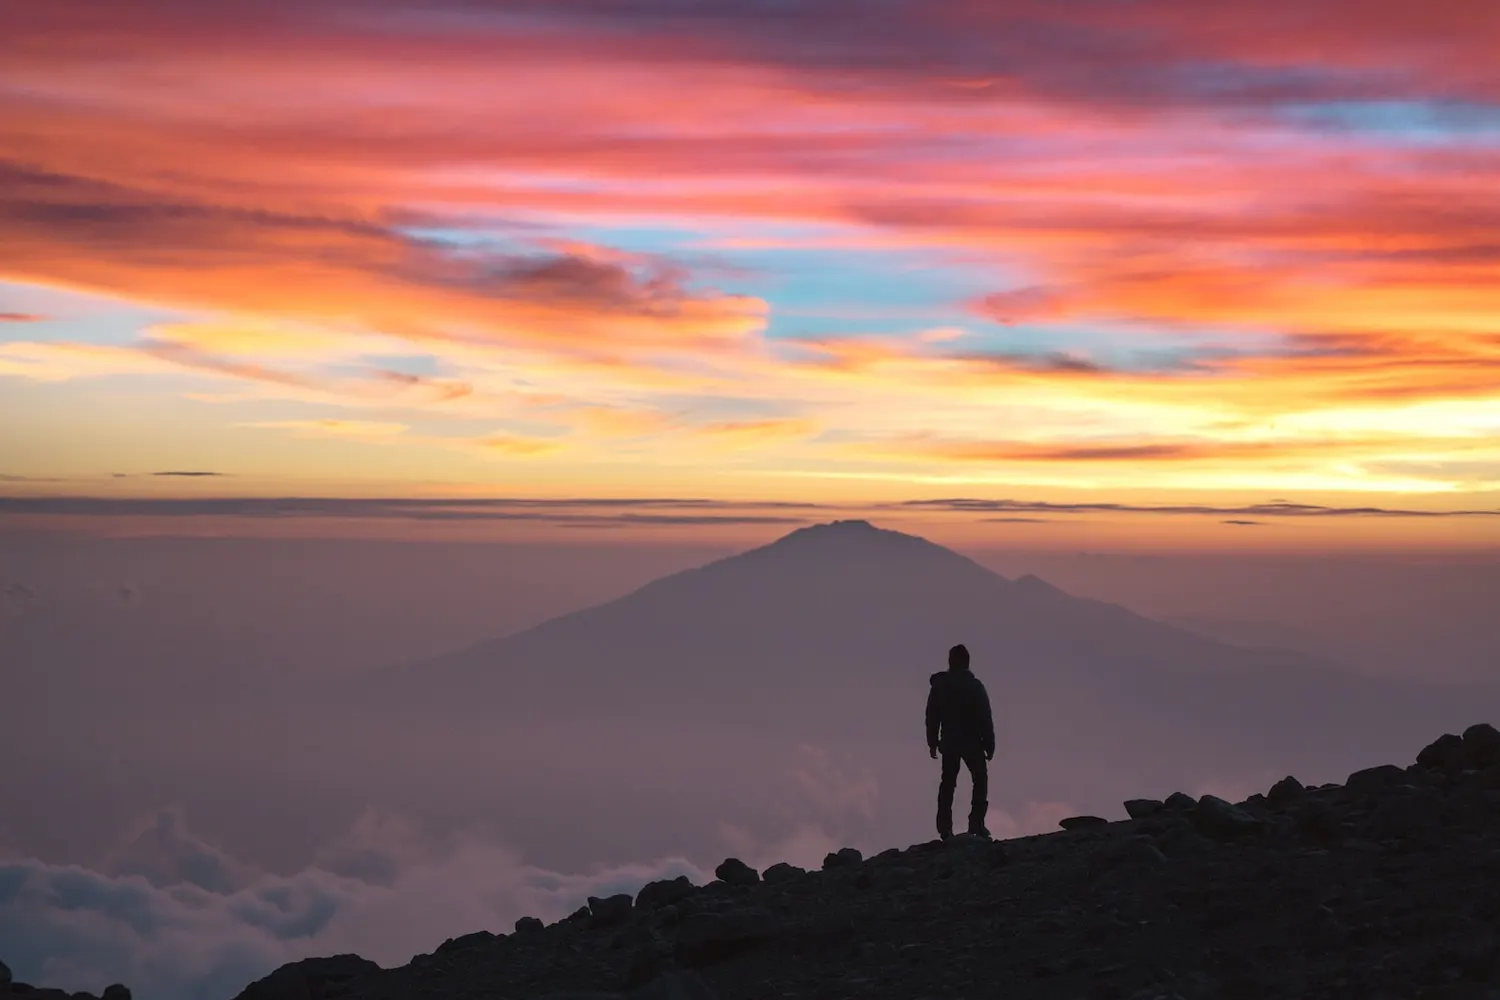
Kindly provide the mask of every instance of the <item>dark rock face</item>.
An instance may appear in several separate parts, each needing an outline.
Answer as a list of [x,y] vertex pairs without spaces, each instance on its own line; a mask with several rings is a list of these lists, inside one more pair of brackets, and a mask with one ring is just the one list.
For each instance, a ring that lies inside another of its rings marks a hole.
[[1461,736],[1445,734],[1423,749],[1417,756],[1417,763],[1421,766],[1443,770],[1461,768],[1465,757],[1464,741]]
[[1124,807],[1130,819],[1143,819],[1161,812],[1164,806],[1163,801],[1152,799],[1132,799],[1124,802]]
[[1500,731],[1485,722],[1467,728],[1461,736],[1467,765],[1478,769],[1500,765]]
[[1214,839],[1228,839],[1256,831],[1264,824],[1260,819],[1241,808],[1213,795],[1203,795],[1192,814],[1193,823],[1201,833]]
[[8,987],[12,982],[12,971],[2,962],[0,962],[0,987]]
[[806,873],[804,869],[782,862],[768,867],[762,876],[764,881],[769,884],[778,884],[795,878]]
[[1389,785],[1403,783],[1406,777],[1405,770],[1394,765],[1382,765],[1376,767],[1368,768],[1352,773],[1345,782],[1345,787],[1352,791],[1369,793],[1380,791]]
[[629,919],[633,905],[633,898],[628,894],[618,894],[605,898],[589,897],[587,902],[593,925],[600,927],[612,927],[625,923]]
[[654,881],[643,887],[636,896],[635,905],[638,910],[650,911],[674,904],[692,895],[696,888],[686,876],[679,876],[675,879]]
[[467,948],[484,946],[493,943],[497,938],[492,932],[482,930],[445,940],[436,950],[436,954],[445,954],[463,950]]
[[727,959],[769,942],[777,933],[777,920],[770,911],[755,906],[723,913],[706,913],[696,914],[684,920],[676,935],[675,953],[679,961],[688,966],[706,964]]
[[827,854],[823,862],[823,870],[847,867],[860,864],[863,860],[862,853],[854,848],[843,848],[838,851]]
[[1287,776],[1274,784],[1267,794],[1266,799],[1269,806],[1274,809],[1282,809],[1301,798],[1305,793],[1305,788],[1299,780],[1292,776]]
[[894,1000],[1002,995],[1020,1000],[1078,997],[1087,1000],[1309,1000],[1316,997],[1500,999],[1500,900],[1476,888],[1500,875],[1500,761],[1484,764],[1500,745],[1485,726],[1424,749],[1424,762],[1407,769],[1377,767],[1354,773],[1347,784],[1306,788],[1290,777],[1236,805],[1210,795],[1196,801],[1179,793],[1125,821],[1090,824],[1086,834],[1060,832],[997,843],[970,836],[862,857],[852,850],[830,854],[821,873],[776,864],[754,883],[696,888],[677,878],[646,887],[618,925],[602,928],[589,916],[457,948],[470,934],[399,969],[379,971],[365,963],[341,978],[315,974],[308,962],[284,968],[251,989],[276,981],[284,991],[243,995],[254,1000],[408,1000],[760,1000],[764,998]]
[[760,876],[758,872],[737,858],[728,858],[715,868],[715,874],[718,879],[729,885],[754,885],[760,881]]
[[116,983],[106,987],[101,996],[101,1000],[132,1000],[131,992],[128,988],[121,984]]
[[1088,829],[1107,826],[1109,821],[1097,816],[1085,815],[1064,818],[1058,822],[1062,829],[1070,831]]
[[516,920],[515,929],[518,934],[530,934],[539,932],[544,929],[544,924],[540,919],[533,917],[523,917]]
[[327,1000],[348,995],[361,978],[382,971],[377,964],[352,953],[323,958],[312,958],[283,966],[264,978],[252,984],[239,994],[237,1000]]

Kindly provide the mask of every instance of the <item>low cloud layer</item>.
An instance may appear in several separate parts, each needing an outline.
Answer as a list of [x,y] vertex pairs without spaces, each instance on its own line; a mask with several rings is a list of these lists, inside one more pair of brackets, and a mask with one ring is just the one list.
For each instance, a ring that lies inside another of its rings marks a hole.
[[634,891],[652,879],[686,875],[699,884],[712,877],[680,857],[578,873],[557,872],[529,865],[500,840],[474,833],[432,838],[399,819],[370,812],[310,866],[287,875],[258,871],[193,835],[177,814],[168,811],[147,822],[100,870],[23,858],[0,860],[0,937],[16,979],[40,985],[97,991],[115,980],[154,1000],[221,1000],[285,962],[312,955],[356,951],[385,965],[402,963],[448,938],[482,928],[507,932],[520,915],[555,920],[584,904],[588,896]]
[[[905,511],[979,516],[982,521],[997,523],[1050,523],[1048,518],[1025,515],[1122,514],[1216,517],[1238,525],[1254,518],[1448,518],[1500,516],[1500,509],[1455,509],[1370,506],[1331,506],[1280,501],[1242,505],[1091,503],[972,498],[927,499],[875,505],[713,500],[693,498],[567,498],[174,497],[0,496],[0,515],[197,518],[214,517],[259,519],[330,518],[421,521],[534,521],[574,527],[733,525],[798,525],[849,513]],[[224,474],[207,472],[173,472],[153,474],[182,477],[212,477]]]
[[[1481,517],[1500,516],[1500,509],[1423,509],[1370,506],[1336,507],[1313,504],[1277,502],[1236,506],[1192,505],[1147,505],[1105,502],[1089,503],[1056,503],[1043,501],[1001,500],[955,498],[904,502],[896,506],[909,509],[937,510],[974,513],[999,512],[1029,512],[1059,514],[1092,513],[1096,514],[1139,513],[1165,515],[1286,517],[1291,518],[1374,517],[1421,518],[1444,517]],[[987,520],[1013,520],[1009,518],[988,518]],[[1243,524],[1243,520],[1225,522]]]

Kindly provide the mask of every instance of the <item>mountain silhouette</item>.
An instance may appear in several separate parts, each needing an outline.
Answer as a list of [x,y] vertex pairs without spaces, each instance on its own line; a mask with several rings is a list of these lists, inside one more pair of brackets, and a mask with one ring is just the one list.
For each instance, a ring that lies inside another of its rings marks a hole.
[[929,672],[941,669],[948,645],[965,642],[994,699],[1001,756],[1013,751],[1067,769],[1143,768],[1154,774],[1180,774],[1184,758],[1261,769],[1324,764],[1336,770],[1375,752],[1407,752],[1436,727],[1453,726],[1476,708],[1474,694],[1380,681],[1298,653],[1233,646],[1134,614],[1121,606],[1073,597],[1033,576],[1009,580],[953,551],[917,537],[851,519],[799,529],[765,546],[654,581],[626,596],[451,655],[370,675],[357,700],[382,710],[439,712],[456,720],[477,717],[498,725],[542,716],[562,727],[629,720],[646,731],[687,721],[779,739],[851,743],[896,738],[920,751],[921,710]]

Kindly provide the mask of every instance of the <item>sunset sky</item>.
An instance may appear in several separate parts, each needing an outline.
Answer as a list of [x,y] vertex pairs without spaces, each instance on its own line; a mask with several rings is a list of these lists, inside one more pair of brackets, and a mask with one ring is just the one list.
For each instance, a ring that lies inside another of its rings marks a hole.
[[[53,0],[7,7],[0,30],[0,488],[11,515],[69,515],[59,498],[177,502],[207,498],[699,498],[750,524],[792,503],[853,506],[962,497],[992,502],[942,511],[1017,526],[1080,514],[1079,504],[1185,508],[1224,533],[1254,524],[1361,522],[1465,544],[1499,541],[1500,450],[1500,12],[1493,0],[1204,3],[1194,0],[606,2]],[[1265,505],[1318,504],[1318,515]]]

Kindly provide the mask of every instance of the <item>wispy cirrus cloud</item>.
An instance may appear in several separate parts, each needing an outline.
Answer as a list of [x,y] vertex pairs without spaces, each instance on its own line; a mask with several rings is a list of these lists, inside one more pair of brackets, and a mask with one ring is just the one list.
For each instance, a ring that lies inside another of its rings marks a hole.
[[1207,504],[1151,505],[1113,502],[1081,503],[998,499],[954,498],[910,501],[891,506],[908,509],[936,510],[983,514],[993,512],[1029,512],[1055,514],[1097,513],[1128,513],[1165,515],[1270,517],[1277,518],[1347,518],[1384,517],[1407,518],[1500,517],[1500,509],[1425,509],[1370,506],[1340,507],[1279,501],[1241,506],[1218,506]]
[[214,497],[186,498],[38,497],[0,497],[0,514],[36,516],[294,519],[361,519],[423,521],[507,521],[540,522],[569,527],[792,525],[806,523],[819,508],[812,504],[738,503],[691,499],[608,499],[366,498],[328,497],[306,498]]

